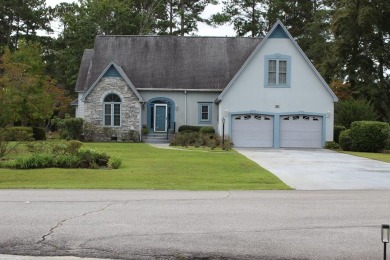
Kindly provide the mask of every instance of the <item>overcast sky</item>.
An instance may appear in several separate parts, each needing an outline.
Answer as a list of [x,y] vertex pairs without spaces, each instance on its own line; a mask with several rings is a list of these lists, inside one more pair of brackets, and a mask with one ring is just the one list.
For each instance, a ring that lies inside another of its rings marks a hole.
[[[231,26],[219,26],[216,28],[214,28],[205,24],[201,23],[197,25],[199,30],[200,31],[196,32],[196,35],[203,36],[235,36],[235,32],[233,30]],[[208,6],[207,6],[202,16],[202,17],[206,18],[208,17],[212,14],[217,12],[221,10],[221,6],[219,5],[216,6],[210,5]],[[61,2],[75,2],[75,0],[46,0],[47,5],[54,7],[56,5]],[[55,28],[59,26],[53,24],[53,30],[58,33],[61,29]]]

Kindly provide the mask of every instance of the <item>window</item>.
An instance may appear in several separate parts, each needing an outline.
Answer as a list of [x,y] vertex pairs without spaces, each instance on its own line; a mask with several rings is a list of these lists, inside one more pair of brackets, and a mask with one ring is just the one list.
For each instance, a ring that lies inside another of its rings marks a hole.
[[199,123],[206,123],[208,124],[212,122],[211,113],[212,107],[212,103],[198,103],[199,109]]
[[120,126],[121,124],[121,100],[119,96],[115,94],[110,94],[105,97],[104,102],[104,126]]
[[291,60],[290,56],[283,55],[279,54],[271,55],[265,57],[265,87],[290,87],[290,81],[291,75],[290,68]]

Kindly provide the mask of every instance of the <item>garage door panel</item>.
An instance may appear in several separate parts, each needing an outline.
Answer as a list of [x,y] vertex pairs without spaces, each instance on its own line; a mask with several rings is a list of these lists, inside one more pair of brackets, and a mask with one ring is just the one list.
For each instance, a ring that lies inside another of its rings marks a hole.
[[301,148],[322,148],[322,118],[317,116],[282,116],[281,120],[280,131],[280,147]]
[[273,117],[265,115],[238,115],[232,117],[232,139],[234,146],[239,147],[273,147]]

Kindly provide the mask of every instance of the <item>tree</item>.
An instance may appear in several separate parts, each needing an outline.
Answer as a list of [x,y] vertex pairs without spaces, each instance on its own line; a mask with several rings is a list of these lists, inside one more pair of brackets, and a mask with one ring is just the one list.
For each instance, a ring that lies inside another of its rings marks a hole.
[[41,37],[37,35],[37,30],[50,30],[50,9],[46,7],[45,0],[2,0],[0,3],[0,46],[4,47],[8,47],[14,50],[17,46],[20,39],[23,38],[27,40],[39,40]]
[[266,32],[266,22],[264,18],[264,14],[266,13],[266,0],[224,0],[222,2],[224,6],[221,13],[218,13],[212,16],[212,23],[217,25],[228,24],[232,24],[238,36],[249,36],[253,37],[260,36],[264,36]]
[[331,1],[321,0],[267,0],[268,9],[266,15],[266,20],[268,24],[268,31],[277,19],[281,20],[306,54],[320,72],[323,77],[329,82],[333,79],[334,57],[331,56],[332,40],[332,36],[330,28],[331,15],[332,11]]
[[335,2],[336,8],[333,16],[332,31],[334,34],[334,47],[333,52],[338,65],[338,73],[337,77],[350,83],[354,98],[372,99],[373,104],[379,112],[382,120],[390,120],[390,109],[388,105],[390,101],[390,84],[388,71],[390,67],[390,58],[389,54],[390,46],[390,2],[383,0],[344,0]]
[[350,128],[351,123],[357,121],[374,121],[378,119],[378,115],[371,103],[364,100],[360,100],[348,99],[350,100],[341,101],[336,104],[335,111],[335,125],[341,125],[347,128]]
[[45,75],[45,65],[41,57],[41,47],[37,44],[31,44],[21,40],[17,51],[12,52],[7,48],[1,59],[0,69],[3,71],[0,78],[0,100],[2,105],[0,108],[0,121],[3,124],[19,122],[24,126],[28,124],[35,125],[42,125],[42,123],[53,115],[53,111],[59,106],[68,105],[67,100],[63,95],[62,91],[57,89],[55,82],[49,77]]
[[207,21],[200,16],[205,9],[208,4],[216,4],[219,2],[216,0],[166,0],[167,23],[168,35],[178,35],[182,36],[190,34],[197,31],[197,22],[205,22]]
[[[97,35],[134,35],[155,33],[161,30],[165,30],[166,25],[161,25],[165,12],[164,1],[160,0],[156,1],[152,0],[80,0],[79,3],[62,3],[56,6],[54,13],[55,17],[59,19],[64,29],[53,44],[50,59],[50,74],[70,93],[72,93],[77,79],[77,75],[82,56],[85,49],[93,48],[94,40]],[[163,29],[159,28],[163,26]]]

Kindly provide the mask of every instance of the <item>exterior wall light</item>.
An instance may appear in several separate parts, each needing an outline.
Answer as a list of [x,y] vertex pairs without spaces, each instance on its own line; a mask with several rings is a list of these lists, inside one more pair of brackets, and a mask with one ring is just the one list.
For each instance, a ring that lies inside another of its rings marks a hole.
[[382,224],[381,231],[381,238],[384,245],[384,252],[383,259],[386,260],[387,255],[386,253],[386,249],[387,243],[389,243],[390,236],[389,229],[389,225],[387,224]]

